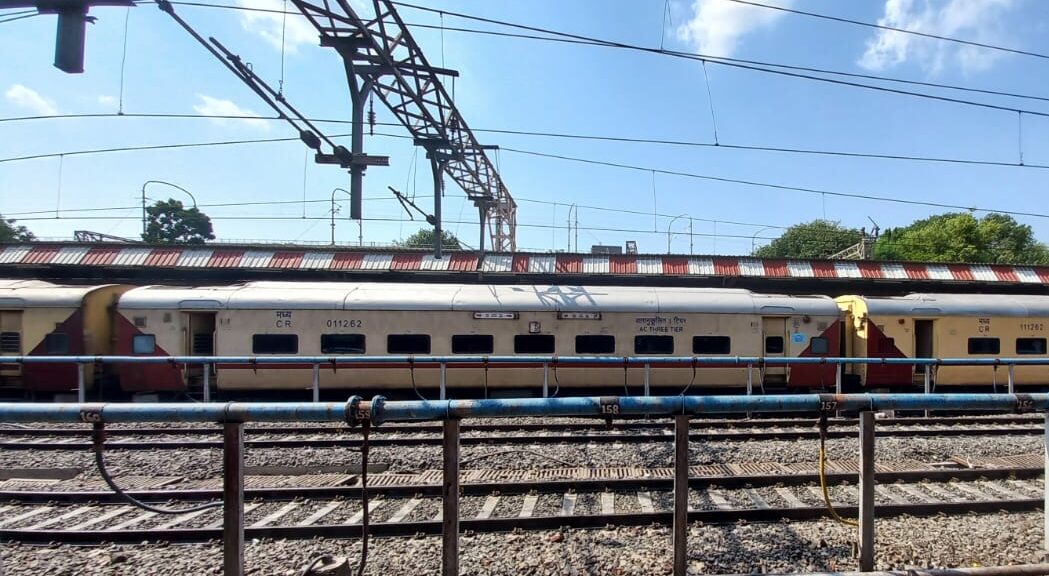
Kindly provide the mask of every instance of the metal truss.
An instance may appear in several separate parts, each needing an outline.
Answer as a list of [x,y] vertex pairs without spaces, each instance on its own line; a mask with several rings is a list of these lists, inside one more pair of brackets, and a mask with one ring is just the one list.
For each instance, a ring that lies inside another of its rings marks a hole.
[[320,33],[322,46],[335,47],[344,59],[352,90],[356,75],[362,78],[410,132],[414,138],[430,152],[439,151],[445,159],[443,169],[465,192],[470,200],[486,215],[493,251],[511,252],[516,250],[516,204],[491,161],[460,114],[438,76],[449,72],[431,66],[390,0],[373,0],[375,18],[365,21],[352,9],[347,0],[291,0]]

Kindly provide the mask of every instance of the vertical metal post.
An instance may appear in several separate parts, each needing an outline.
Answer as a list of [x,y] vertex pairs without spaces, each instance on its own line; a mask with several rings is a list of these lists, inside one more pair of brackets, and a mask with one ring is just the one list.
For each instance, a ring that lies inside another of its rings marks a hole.
[[1008,394],[1015,394],[1015,365],[1011,364],[1008,367]]
[[[932,365],[925,365],[923,378],[924,382],[924,394],[931,394],[931,375]],[[925,416],[928,417],[932,414],[930,410],[925,410]]]
[[875,518],[874,514],[875,480],[875,469],[874,462],[875,456],[874,413],[870,411],[862,411],[860,415],[860,460],[859,483],[860,494],[859,509],[859,570],[865,572],[874,571],[874,550]]
[[243,483],[243,423],[228,422],[224,424],[223,473],[224,492],[223,501],[223,574],[227,576],[244,576],[244,511],[243,500],[244,496]]
[[85,384],[84,365],[82,364],[77,364],[78,388],[78,402],[82,403],[86,402],[86,393]]
[[679,415],[675,416],[674,467],[675,474],[674,481],[673,534],[673,576],[687,576],[687,524],[688,502],[688,447],[689,415]]
[[319,364],[314,363],[313,366],[312,391],[313,397],[313,402],[319,402],[320,382],[320,371]]
[[442,576],[457,576],[459,567],[459,459],[460,445],[459,436],[460,430],[459,421],[454,419],[444,420],[443,427],[443,460],[442,503],[443,507],[442,520],[443,524],[442,529],[443,546],[442,553]]
[[203,366],[203,399],[204,403],[210,403],[211,400],[210,395],[210,373],[211,369],[210,364],[206,363]]
[[[747,396],[752,396],[753,392],[752,364],[747,364],[747,373],[746,390]],[[749,420],[752,416],[752,413],[748,411],[746,416]]]
[[446,400],[446,363],[442,362],[440,366],[439,398],[442,400]]
[[543,398],[549,397],[548,390],[548,377],[549,367],[548,363],[543,363],[543,385],[542,389],[543,393]]
[[650,364],[646,363],[644,367],[644,396],[646,397],[650,396],[650,375],[651,369]]
[[[835,365],[835,394],[840,395],[843,391],[842,372],[845,366],[841,365]],[[840,418],[841,412],[836,410],[835,416]]]

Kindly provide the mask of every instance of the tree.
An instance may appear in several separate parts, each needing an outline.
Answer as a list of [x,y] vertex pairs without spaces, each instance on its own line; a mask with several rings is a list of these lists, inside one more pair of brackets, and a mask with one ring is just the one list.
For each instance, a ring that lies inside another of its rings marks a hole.
[[989,214],[979,219],[969,213],[947,213],[916,221],[908,226],[885,231],[875,244],[874,255],[876,259],[939,262],[967,262],[1009,264],[1049,264],[1049,248],[1035,239],[1030,226],[1017,223],[1011,216],[994,213]]
[[765,258],[826,258],[859,242],[864,234],[858,229],[844,227],[835,222],[819,219],[811,222],[795,225],[783,232],[780,237],[768,244],[753,251],[753,256]]
[[186,210],[182,202],[172,199],[165,201],[158,201],[153,205],[146,208],[147,216],[147,223],[146,232],[141,236],[144,241],[150,243],[177,243],[202,244],[206,240],[211,240],[215,238],[210,218],[195,207]]
[[0,214],[0,242],[29,242],[34,240],[35,236],[24,226],[20,225],[16,226],[16,219],[4,219]]
[[[434,246],[435,231],[431,228],[425,228],[416,232],[410,236],[403,242],[398,243],[398,246],[412,248],[430,248]],[[442,229],[442,246],[444,249],[457,250],[462,249],[461,243],[455,235]]]

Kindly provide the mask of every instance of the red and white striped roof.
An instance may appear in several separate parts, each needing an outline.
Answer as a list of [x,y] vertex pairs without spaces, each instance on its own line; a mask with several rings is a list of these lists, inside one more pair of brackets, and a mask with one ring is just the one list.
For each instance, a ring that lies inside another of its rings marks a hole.
[[453,252],[438,260],[428,253],[360,250],[330,250],[306,248],[224,247],[153,247],[133,245],[61,244],[32,243],[0,246],[0,265],[39,265],[150,268],[332,271],[337,272],[481,272],[493,274],[517,274],[649,276],[742,277],[780,279],[841,279],[1039,284],[1049,283],[1049,267],[999,265],[896,263],[866,261],[778,260],[731,256],[544,254],[486,254],[482,260],[475,253]]

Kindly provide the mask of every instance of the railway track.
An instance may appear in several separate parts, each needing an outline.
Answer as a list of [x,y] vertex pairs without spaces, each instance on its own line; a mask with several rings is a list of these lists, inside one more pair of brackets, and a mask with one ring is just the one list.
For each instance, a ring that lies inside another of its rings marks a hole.
[[[670,441],[673,430],[664,422],[627,422],[610,426],[598,422],[482,424],[464,427],[460,441],[462,445],[580,444],[638,444]],[[1019,417],[1001,418],[899,418],[880,421],[876,435],[884,437],[981,436],[1004,435],[1031,436],[1045,433],[1042,419]],[[812,420],[759,420],[704,421],[693,424],[689,435],[691,442],[818,439],[819,433]],[[117,450],[194,449],[217,449],[222,447],[219,428],[191,427],[187,428],[107,428],[107,449]],[[245,445],[250,448],[358,448],[362,442],[352,431],[335,426],[312,426],[308,427],[250,427]],[[89,427],[69,428],[0,429],[0,450],[35,450],[70,451],[91,449]],[[391,425],[376,428],[369,442],[371,446],[410,447],[441,445],[440,426],[424,425]],[[855,419],[833,420],[827,435],[831,438],[852,437],[855,433]],[[198,439],[202,436],[211,436],[215,439]]]
[[[464,531],[485,532],[603,527],[607,525],[669,524],[671,517],[671,469],[563,469],[551,471],[468,470],[462,473],[461,527]],[[213,509],[170,516],[147,512],[118,502],[112,493],[100,491],[52,491],[9,490],[0,492],[0,537],[7,541],[80,543],[161,541],[184,542],[221,538],[221,510]],[[1043,504],[1042,455],[986,460],[974,468],[933,468],[915,463],[878,467],[876,496],[878,516],[1036,510]],[[771,464],[692,466],[690,470],[690,521],[714,522],[800,520],[827,516],[815,470]],[[246,538],[358,537],[362,532],[361,488],[352,475],[342,481],[328,477],[329,486],[248,487],[246,494]],[[413,475],[376,475],[369,487],[372,536],[390,536],[440,533],[440,472],[432,471]],[[833,501],[841,513],[855,515],[856,491],[840,484],[855,481],[855,462],[830,462],[828,467]],[[219,488],[132,490],[137,498],[175,506],[222,497]]]

